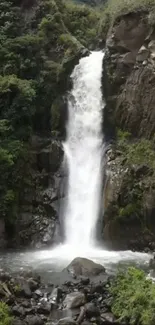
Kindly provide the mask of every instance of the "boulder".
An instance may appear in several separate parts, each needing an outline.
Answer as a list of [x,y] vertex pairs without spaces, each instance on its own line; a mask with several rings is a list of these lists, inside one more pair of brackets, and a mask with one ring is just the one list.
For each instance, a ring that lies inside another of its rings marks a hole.
[[83,293],[79,292],[73,292],[69,294],[68,294],[65,299],[63,303],[64,307],[68,309],[71,309],[79,307],[85,304],[85,295]]
[[65,318],[59,320],[57,324],[58,325],[77,325],[77,324],[73,319],[69,317],[65,317]]
[[43,325],[44,323],[44,322],[40,316],[34,315],[33,316],[29,315],[26,317],[26,324],[31,325]]
[[24,307],[20,306],[21,305],[17,305],[13,307],[12,310],[12,314],[15,316],[24,316],[26,312],[25,311]]
[[89,302],[91,303],[87,303],[85,306],[86,317],[90,319],[93,317],[97,317],[100,316],[100,311],[98,307],[93,303]]
[[116,324],[114,315],[111,313],[103,313],[102,315],[101,313],[101,317],[102,323],[104,325],[111,325]]
[[101,265],[97,263],[93,262],[93,261],[86,258],[77,257],[68,265],[67,270],[74,275],[78,276],[82,275],[83,276],[96,276],[102,273],[105,273],[105,268]]
[[50,303],[46,301],[42,301],[42,302],[38,304],[37,310],[39,314],[48,315],[50,314],[51,310],[51,304]]
[[18,289],[20,295],[24,297],[30,298],[32,296],[32,292],[31,291],[30,286],[27,280],[22,277],[20,277],[17,279],[17,283],[15,284],[19,287],[19,291]]
[[90,279],[89,278],[85,276],[81,276],[80,278],[81,282],[81,284],[86,285],[88,285],[90,283]]
[[0,220],[0,247],[1,249],[5,248],[7,243],[6,240],[5,226],[5,222],[3,218],[1,219]]

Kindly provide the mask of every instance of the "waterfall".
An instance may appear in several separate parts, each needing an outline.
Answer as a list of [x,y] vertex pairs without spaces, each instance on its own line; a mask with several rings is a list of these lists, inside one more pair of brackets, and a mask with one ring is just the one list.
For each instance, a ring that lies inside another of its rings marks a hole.
[[101,170],[103,146],[102,131],[102,116],[103,106],[101,86],[102,68],[102,63],[104,54],[101,52],[92,52],[89,56],[81,59],[79,63],[75,68],[71,76],[73,85],[73,87],[68,97],[68,111],[67,134],[67,138],[64,147],[65,157],[67,161],[68,169],[68,190],[65,211],[64,210],[65,226],[65,232],[66,244],[70,245],[70,247],[87,247],[94,246],[95,242],[95,233],[96,225],[100,210],[100,203],[102,179]]

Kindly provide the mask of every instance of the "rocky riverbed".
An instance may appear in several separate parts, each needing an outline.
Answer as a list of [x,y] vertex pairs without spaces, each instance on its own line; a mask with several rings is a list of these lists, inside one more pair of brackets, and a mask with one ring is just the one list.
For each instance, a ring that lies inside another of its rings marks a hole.
[[[83,324],[81,325],[98,324],[116,324],[116,320],[111,312],[111,295],[109,292],[110,282],[112,281],[113,277],[107,275],[104,267],[103,266],[85,258],[75,258],[69,266],[62,271],[57,273],[57,279],[52,283],[44,284],[39,275],[30,271],[21,273],[13,276],[9,273],[0,270],[0,299],[6,303],[9,307],[13,316],[13,325],[50,325],[54,324],[65,325]],[[64,283],[62,284],[62,279],[64,279]]]

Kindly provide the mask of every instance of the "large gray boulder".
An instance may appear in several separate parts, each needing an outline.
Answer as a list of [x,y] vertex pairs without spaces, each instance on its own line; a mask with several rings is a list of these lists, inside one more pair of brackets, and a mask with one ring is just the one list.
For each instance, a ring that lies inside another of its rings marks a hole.
[[101,265],[92,261],[92,260],[85,258],[77,257],[68,265],[67,270],[74,275],[79,276],[96,276],[102,273],[105,273],[105,268]]
[[85,297],[84,293],[80,292],[73,292],[69,294],[68,294],[65,299],[63,303],[64,307],[68,309],[78,308],[79,307],[85,304],[86,300],[85,302]]

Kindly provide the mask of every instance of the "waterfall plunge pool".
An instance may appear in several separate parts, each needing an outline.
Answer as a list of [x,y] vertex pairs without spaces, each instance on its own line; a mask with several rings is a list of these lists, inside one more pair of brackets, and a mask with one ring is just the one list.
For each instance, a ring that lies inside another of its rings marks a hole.
[[12,252],[7,252],[0,255],[0,268],[13,273],[18,273],[22,271],[27,271],[31,270],[36,272],[41,275],[42,279],[48,282],[53,280],[53,276],[55,276],[55,273],[62,271],[75,257],[85,257],[91,259],[96,262],[101,264],[105,267],[108,274],[114,274],[118,268],[125,268],[129,266],[136,266],[141,268],[149,272],[149,262],[153,254],[142,253],[129,251],[110,251],[99,248],[91,248],[85,249],[82,247],[77,248],[66,245],[61,245],[53,249],[40,250],[34,251]]

